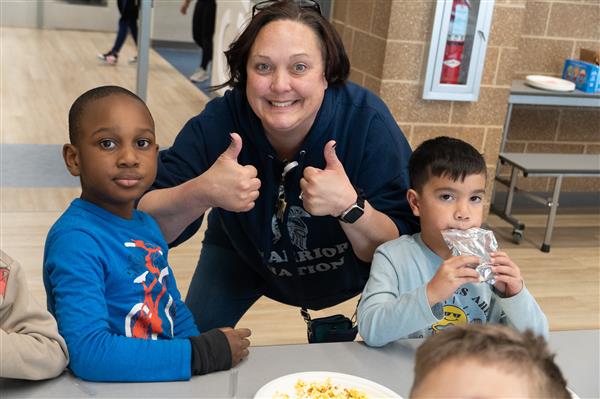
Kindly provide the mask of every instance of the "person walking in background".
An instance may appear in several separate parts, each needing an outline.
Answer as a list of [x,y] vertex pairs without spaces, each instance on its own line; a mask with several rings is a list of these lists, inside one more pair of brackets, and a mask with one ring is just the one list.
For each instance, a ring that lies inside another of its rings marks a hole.
[[[110,65],[115,65],[118,60],[118,55],[126,39],[128,30],[130,31],[134,41],[137,47],[137,34],[138,30],[137,26],[137,22],[139,11],[139,0],[117,0],[118,9],[121,15],[118,22],[118,29],[114,44],[111,50],[105,53],[98,55],[98,58]],[[131,64],[137,62],[137,56],[133,56],[129,61]]]
[[[207,67],[212,58],[213,48],[213,37],[215,29],[216,5],[215,0],[197,0],[194,10],[192,25],[193,38],[195,42],[202,50],[202,59],[200,65],[189,78],[193,82],[197,83],[202,82],[208,79],[209,75]],[[186,14],[191,0],[183,0],[180,10],[183,15]]]

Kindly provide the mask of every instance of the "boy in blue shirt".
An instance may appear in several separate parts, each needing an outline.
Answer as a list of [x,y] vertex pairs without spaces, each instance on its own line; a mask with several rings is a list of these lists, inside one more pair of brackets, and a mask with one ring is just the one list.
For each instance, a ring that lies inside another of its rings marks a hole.
[[167,261],[168,247],[156,222],[148,215],[135,209],[135,203],[154,181],[156,175],[158,146],[155,141],[154,122],[149,110],[141,99],[126,89],[114,86],[102,86],[84,93],[73,104],[69,113],[69,143],[63,147],[63,157],[70,173],[80,178],[82,192],[51,228],[47,238],[44,257],[44,282],[50,311],[56,317],[60,333],[64,337],[71,355],[70,368],[77,377],[95,381],[153,381],[186,380],[192,375],[227,369],[235,365],[248,354],[248,329],[216,329],[200,334],[189,311],[181,300],[172,271]]
[[483,203],[486,181],[486,166],[483,157],[470,145],[460,140],[446,137],[439,137],[424,142],[413,153],[409,162],[411,188],[406,195],[414,215],[420,217],[421,232],[410,236],[404,236],[381,245],[375,252],[368,281],[363,292],[358,311],[359,332],[368,345],[381,346],[401,338],[423,338],[434,334],[452,325],[468,323],[495,323],[506,324],[518,330],[532,329],[536,334],[547,336],[548,326],[546,318],[533,297],[524,285],[519,268],[506,253],[499,251],[490,254],[495,281],[493,285],[479,282],[479,274],[472,266],[481,263],[477,256],[453,256],[440,232],[449,229],[464,230],[481,227],[484,211]]

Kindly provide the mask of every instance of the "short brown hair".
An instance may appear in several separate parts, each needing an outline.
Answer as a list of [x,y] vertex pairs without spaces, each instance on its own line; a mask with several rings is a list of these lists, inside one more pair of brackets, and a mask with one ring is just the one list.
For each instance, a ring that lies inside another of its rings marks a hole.
[[271,22],[279,20],[289,20],[302,23],[314,31],[320,42],[324,63],[325,77],[329,86],[342,85],[349,76],[350,63],[341,39],[335,29],[320,13],[313,9],[302,7],[292,0],[277,1],[261,10],[251,19],[248,25],[236,40],[232,42],[229,48],[225,53],[229,69],[230,77],[228,81],[210,88],[215,90],[229,86],[245,90],[247,79],[246,66],[252,46],[262,28]]
[[519,372],[529,377],[529,384],[536,397],[567,399],[571,397],[566,388],[566,382],[560,370],[554,361],[554,354],[550,353],[544,338],[535,335],[529,330],[523,333],[518,332],[502,325],[481,324],[468,324],[455,326],[428,338],[417,350],[414,371],[415,376],[411,393],[411,397],[427,376],[445,361],[470,359],[486,364],[493,364],[510,373]]

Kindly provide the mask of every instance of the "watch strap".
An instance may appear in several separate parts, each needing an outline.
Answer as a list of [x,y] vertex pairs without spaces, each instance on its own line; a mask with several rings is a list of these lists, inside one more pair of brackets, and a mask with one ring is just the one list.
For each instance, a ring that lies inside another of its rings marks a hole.
[[340,221],[347,223],[354,223],[364,212],[365,203],[365,199],[364,192],[359,188],[353,186],[357,194],[357,199],[355,203],[345,210],[342,214],[337,217]]

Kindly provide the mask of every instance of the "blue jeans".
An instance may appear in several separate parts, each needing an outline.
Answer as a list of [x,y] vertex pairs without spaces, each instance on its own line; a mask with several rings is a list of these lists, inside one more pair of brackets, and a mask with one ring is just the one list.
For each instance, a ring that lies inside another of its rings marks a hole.
[[124,43],[129,29],[136,44],[137,44],[137,37],[138,29],[137,25],[138,13],[138,7],[135,0],[118,0],[118,6],[121,16],[118,22],[118,28],[116,40],[110,53],[118,54]]
[[200,332],[205,332],[213,328],[224,327],[234,327],[247,310],[263,295],[263,288],[264,284],[260,276],[247,265],[233,249],[204,242],[198,263],[191,281],[185,302],[192,313]]

